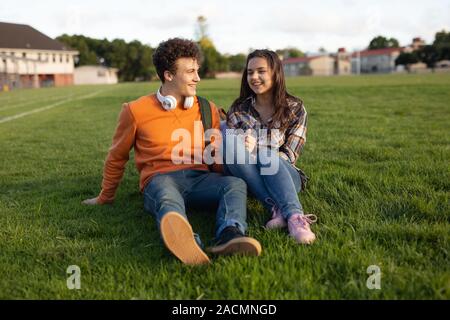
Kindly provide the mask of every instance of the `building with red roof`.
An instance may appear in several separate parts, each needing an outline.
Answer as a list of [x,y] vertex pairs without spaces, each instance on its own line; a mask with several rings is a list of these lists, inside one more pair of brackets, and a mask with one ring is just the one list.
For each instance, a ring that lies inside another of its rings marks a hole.
[[73,84],[74,64],[74,59],[78,52],[70,48],[64,44],[49,37],[28,25],[0,22],[0,90],[5,86],[13,88],[52,86],[63,86]]
[[357,51],[351,55],[352,59],[352,71],[355,73],[389,73],[394,72],[396,68],[395,61],[400,54],[400,53],[404,51],[404,48],[384,48],[380,49]]
[[316,75],[320,76],[341,75],[351,74],[351,66],[350,57],[346,52],[344,48],[340,48],[337,54],[326,54],[295,58],[287,58],[282,61],[285,74],[287,76]]

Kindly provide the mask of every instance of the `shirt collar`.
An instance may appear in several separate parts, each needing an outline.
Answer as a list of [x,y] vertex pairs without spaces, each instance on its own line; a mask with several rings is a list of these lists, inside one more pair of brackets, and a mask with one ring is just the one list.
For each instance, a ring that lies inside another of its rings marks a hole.
[[[261,124],[265,126],[266,125],[262,123],[262,119],[260,117],[259,113],[256,109],[256,97],[252,95],[245,101],[249,101],[249,112],[253,113],[253,114],[258,120]],[[274,118],[270,117],[267,122],[267,124],[269,124],[274,120],[272,119]]]

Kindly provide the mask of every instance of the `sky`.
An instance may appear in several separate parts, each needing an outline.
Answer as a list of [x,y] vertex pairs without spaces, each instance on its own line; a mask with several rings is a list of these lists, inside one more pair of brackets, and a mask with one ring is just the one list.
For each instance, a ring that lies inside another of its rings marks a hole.
[[137,40],[154,47],[166,39],[176,37],[195,39],[197,17],[201,15],[207,18],[208,34],[216,47],[222,54],[248,53],[250,49],[266,48],[274,50],[289,47],[295,47],[307,53],[316,53],[321,47],[332,53],[342,46],[351,51],[366,48],[373,37],[380,35],[397,38],[401,45],[409,45],[414,37],[422,37],[428,44],[433,41],[435,33],[444,29],[450,32],[450,0],[324,0],[320,1],[310,0],[183,0],[88,0],[67,1],[63,0],[14,0],[0,2],[0,21],[27,24],[53,38],[63,34],[82,34],[90,37],[110,40],[118,38],[128,41]]

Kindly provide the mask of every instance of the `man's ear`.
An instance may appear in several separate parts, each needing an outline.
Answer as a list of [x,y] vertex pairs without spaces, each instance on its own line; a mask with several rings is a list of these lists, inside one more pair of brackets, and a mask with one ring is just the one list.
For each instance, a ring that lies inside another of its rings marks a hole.
[[165,81],[171,81],[173,80],[173,76],[171,72],[169,71],[165,71],[164,73],[164,77]]

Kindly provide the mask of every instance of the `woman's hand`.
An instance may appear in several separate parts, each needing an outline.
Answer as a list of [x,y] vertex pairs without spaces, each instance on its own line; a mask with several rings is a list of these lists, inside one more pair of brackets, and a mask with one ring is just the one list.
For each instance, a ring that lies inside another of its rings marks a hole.
[[257,142],[256,138],[254,136],[250,135],[246,135],[245,138],[245,145],[247,149],[250,153],[252,153],[256,146]]

